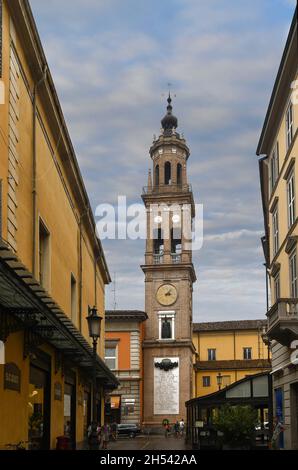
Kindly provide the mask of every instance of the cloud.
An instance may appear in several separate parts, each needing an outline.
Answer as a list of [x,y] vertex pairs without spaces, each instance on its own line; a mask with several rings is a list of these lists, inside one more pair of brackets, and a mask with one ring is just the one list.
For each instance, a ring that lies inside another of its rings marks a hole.
[[[188,173],[196,201],[204,205],[205,242],[202,250],[193,254],[198,280],[194,290],[194,316],[196,320],[263,317],[265,312],[265,287],[260,239],[263,229],[257,160],[255,150],[285,39],[285,32],[289,27],[293,10],[284,0],[254,0],[250,2],[231,0],[174,0],[170,2],[109,1],[75,0],[42,2],[31,0],[49,62],[93,207],[103,202],[115,203],[119,194],[126,194],[129,202],[140,202],[141,189],[147,182],[147,173],[151,163],[148,152],[154,134],[158,134],[161,116],[165,111],[165,99],[161,96],[170,80],[177,95],[174,101],[174,110],[192,153],[188,163]],[[112,277],[117,272],[117,304],[119,308],[144,308],[144,276],[139,267],[144,257],[144,241],[103,241]],[[107,306],[112,307],[114,300],[113,286],[107,289]]]

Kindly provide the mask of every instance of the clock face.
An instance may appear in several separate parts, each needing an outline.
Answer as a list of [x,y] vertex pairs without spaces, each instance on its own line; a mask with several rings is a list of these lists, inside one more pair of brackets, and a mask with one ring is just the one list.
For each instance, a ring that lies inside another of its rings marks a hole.
[[168,284],[164,284],[166,285],[163,285],[158,289],[156,297],[158,302],[162,305],[167,306],[171,305],[175,303],[177,299],[177,292],[176,288],[172,285]]

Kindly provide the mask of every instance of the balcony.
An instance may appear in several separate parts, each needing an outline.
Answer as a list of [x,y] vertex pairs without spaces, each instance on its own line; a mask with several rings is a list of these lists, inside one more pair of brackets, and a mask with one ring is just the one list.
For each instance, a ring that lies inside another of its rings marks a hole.
[[267,313],[268,323],[268,328],[267,335],[270,340],[276,340],[281,344],[285,346],[289,347],[292,342],[293,341],[298,339],[298,298],[287,299],[283,298],[277,301],[271,308]]
[[182,259],[182,255],[180,254],[172,253],[171,256],[172,262],[173,264],[177,264],[181,263]]
[[161,185],[157,185],[150,187],[143,187],[143,194],[147,195],[175,193],[191,193],[192,191],[192,186],[189,184],[159,184]]
[[164,257],[163,253],[159,254],[153,254],[153,261],[155,265],[158,265],[163,263],[163,259]]

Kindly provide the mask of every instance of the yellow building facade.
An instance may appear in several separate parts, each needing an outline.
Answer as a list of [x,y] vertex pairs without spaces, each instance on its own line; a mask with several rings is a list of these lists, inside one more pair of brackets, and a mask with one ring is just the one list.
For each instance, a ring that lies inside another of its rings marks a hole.
[[267,313],[268,323],[267,338],[272,351],[273,399],[274,413],[285,425],[284,440],[279,444],[287,449],[298,449],[298,373],[297,356],[298,334],[298,300],[297,255],[298,226],[297,209],[298,169],[297,163],[298,147],[298,58],[297,13],[296,9],[290,29],[266,115],[257,150],[257,155],[262,157],[259,161],[265,233],[263,244],[270,289],[270,305]]
[[243,320],[241,321],[232,321],[201,323],[194,323],[193,328],[193,341],[196,351],[194,366],[194,383],[193,398],[199,397],[213,393],[247,376],[263,372],[270,370],[271,366],[267,345],[263,342],[262,335],[266,326],[266,322],[261,320]]
[[[0,110],[0,191],[1,195],[0,240],[0,448],[5,448],[6,444],[26,441],[31,448],[55,448],[57,437],[68,432],[73,446],[83,444],[90,419],[92,388],[92,355],[86,318],[90,307],[96,306],[99,313],[104,317],[105,285],[111,281],[101,244],[95,234],[95,222],[70,138],[28,1],[6,0],[0,2],[1,13]],[[104,362],[104,319],[98,347],[97,368],[97,400],[98,420],[103,420],[105,390],[116,387],[118,382]]]

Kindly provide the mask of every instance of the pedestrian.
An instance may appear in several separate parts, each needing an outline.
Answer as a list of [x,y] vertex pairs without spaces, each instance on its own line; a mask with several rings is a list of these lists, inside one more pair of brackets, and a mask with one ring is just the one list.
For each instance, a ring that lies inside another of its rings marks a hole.
[[178,438],[179,436],[180,425],[178,421],[178,419],[175,423],[174,427],[175,437]]
[[181,436],[182,438],[184,434],[185,424],[183,418],[182,418],[179,424],[180,437]]
[[102,447],[105,450],[107,450],[107,446],[108,446],[110,430],[108,425],[106,424],[105,424],[102,429],[101,432],[103,444]]
[[113,441],[116,441],[117,439],[117,431],[118,427],[116,422],[113,422],[111,426],[111,433]]
[[165,436],[167,439],[170,433],[170,425],[168,422],[165,426]]
[[89,450],[99,450],[100,446],[100,442],[101,442],[99,429],[97,423],[93,422],[88,428],[88,440]]
[[285,429],[283,425],[280,421],[278,417],[276,416],[274,419],[274,425],[272,438],[271,443],[271,448],[274,450],[279,450],[280,448],[280,442],[282,434],[283,433]]

